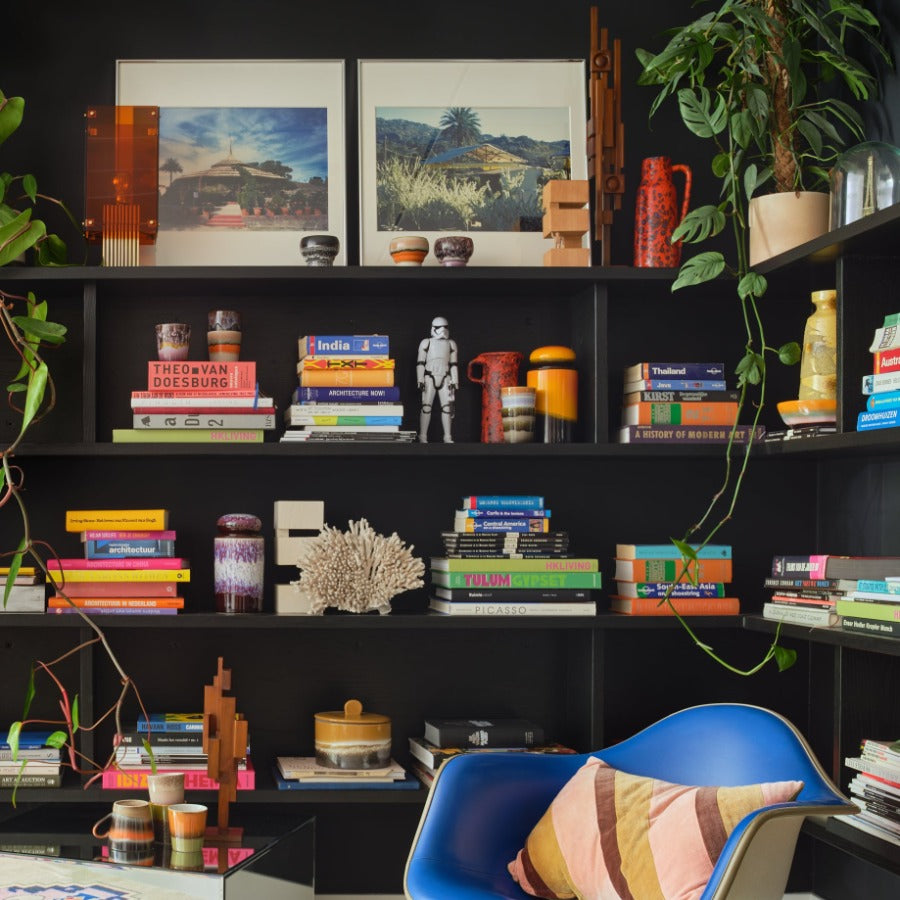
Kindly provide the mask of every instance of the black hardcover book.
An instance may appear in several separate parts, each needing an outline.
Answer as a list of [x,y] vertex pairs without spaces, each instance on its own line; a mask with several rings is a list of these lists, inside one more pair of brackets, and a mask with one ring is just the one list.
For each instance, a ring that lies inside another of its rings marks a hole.
[[544,728],[529,720],[510,718],[474,719],[448,719],[432,718],[425,720],[424,738],[436,747],[511,747],[532,746],[544,743]]

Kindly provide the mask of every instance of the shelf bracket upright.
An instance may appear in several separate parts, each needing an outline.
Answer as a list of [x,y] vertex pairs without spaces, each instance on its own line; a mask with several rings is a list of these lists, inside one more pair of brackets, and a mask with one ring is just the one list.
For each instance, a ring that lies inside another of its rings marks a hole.
[[590,12],[591,45],[589,91],[590,95],[590,113],[587,125],[587,150],[589,178],[593,181],[594,197],[594,238],[599,246],[599,265],[606,266],[611,265],[611,234],[614,211],[620,210],[624,191],[624,126],[621,116],[621,41],[614,38],[610,51],[608,29],[599,27],[598,6],[592,6]]

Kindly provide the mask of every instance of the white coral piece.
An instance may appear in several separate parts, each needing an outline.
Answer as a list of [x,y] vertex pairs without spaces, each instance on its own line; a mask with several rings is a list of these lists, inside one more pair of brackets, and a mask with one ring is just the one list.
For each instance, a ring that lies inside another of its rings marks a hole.
[[320,614],[328,607],[354,612],[376,610],[381,614],[390,613],[390,599],[398,593],[423,586],[424,562],[412,555],[413,545],[406,546],[394,531],[389,538],[376,533],[364,518],[357,522],[349,521],[347,532],[325,524],[317,537],[312,539],[301,552],[298,562],[301,578],[294,583],[311,598],[310,614]]

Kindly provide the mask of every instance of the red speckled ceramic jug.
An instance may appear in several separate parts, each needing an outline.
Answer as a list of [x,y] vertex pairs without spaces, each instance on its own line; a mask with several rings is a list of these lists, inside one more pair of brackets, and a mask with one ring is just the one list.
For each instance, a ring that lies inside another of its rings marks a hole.
[[[467,372],[469,380],[482,385],[482,416],[481,441],[487,443],[504,443],[504,436],[502,416],[501,388],[517,385],[519,368],[523,360],[523,354],[513,351],[494,351],[480,354],[469,362]],[[480,377],[474,372],[478,366],[481,370]]]
[[[691,169],[685,165],[672,165],[670,157],[660,156],[644,159],[642,163],[641,180],[636,197],[634,241],[634,266],[639,267],[675,267],[680,264],[681,242],[671,243],[671,237],[675,229],[687,213],[691,189]],[[681,172],[685,178],[684,194],[679,215],[673,172]]]

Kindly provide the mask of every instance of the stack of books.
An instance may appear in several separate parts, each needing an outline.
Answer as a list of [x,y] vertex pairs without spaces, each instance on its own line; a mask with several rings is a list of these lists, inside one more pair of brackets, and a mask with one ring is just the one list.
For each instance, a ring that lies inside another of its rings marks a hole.
[[860,757],[845,757],[845,764],[859,773],[848,784],[851,796],[861,808],[860,813],[838,817],[844,822],[893,844],[900,845],[900,741],[889,741],[866,739],[862,741]]
[[772,591],[770,598],[763,606],[763,618],[813,627],[829,627],[841,624],[836,606],[837,602],[856,589],[858,581],[854,578],[826,578],[823,572],[813,570],[810,556],[776,555],[773,559],[770,575],[765,578],[764,587]]
[[[30,566],[20,566],[14,578],[5,602],[0,602],[0,613],[43,613],[45,609],[46,591],[44,574],[40,569]],[[4,590],[10,574],[10,566],[0,567],[0,591]]]
[[220,443],[262,443],[266,432],[276,429],[274,400],[259,393],[255,361],[148,361],[147,391],[133,391],[131,395],[133,428],[112,430],[113,443],[173,442]]
[[[152,750],[157,772],[184,772],[186,790],[218,790],[218,781],[207,775],[208,757],[203,750],[203,712],[181,713],[149,713],[149,720],[139,715],[134,728],[122,734],[122,740],[116,748],[116,767],[105,770],[102,775],[102,787],[112,789],[147,789],[147,776],[152,770],[150,758],[143,744],[146,739]],[[237,766],[237,790],[255,789],[255,774],[248,747],[246,755],[239,760]]]
[[862,379],[862,393],[866,398],[866,409],[857,415],[857,431],[882,429],[900,425],[900,312],[885,316],[882,326],[876,329],[869,349],[873,356],[873,372]]
[[[632,615],[674,615],[672,607],[682,616],[707,615],[737,615],[740,611],[739,598],[728,595],[733,571],[731,545],[718,544],[692,545],[698,558],[685,563],[679,550],[671,543],[656,544],[616,544],[615,573],[616,593],[610,596],[610,609],[614,612]],[[671,602],[662,600],[669,594]]]
[[191,580],[189,559],[174,555],[175,531],[168,528],[169,512],[165,509],[99,509],[95,510],[66,510],[66,531],[79,533],[84,550],[84,558],[64,558],[48,560],[47,565],[57,592],[47,599],[47,613],[75,613],[77,608],[89,614],[111,613],[115,614],[174,615],[184,608],[181,586]]
[[553,754],[570,754],[576,752],[571,748],[555,742],[547,742],[543,727],[529,720],[509,718],[469,719],[451,719],[431,718],[424,721],[424,735],[408,737],[412,771],[427,786],[432,782],[437,772],[446,760],[464,753],[523,752]]
[[315,757],[278,756],[272,773],[278,790],[359,789],[418,789],[419,782],[392,758],[388,766],[369,769],[344,769],[330,768],[317,763]]
[[595,615],[596,606],[593,592],[601,587],[599,561],[594,558],[572,558],[560,553],[554,532],[550,530],[551,511],[545,508],[544,497],[535,495],[465,496],[462,507],[455,515],[453,535],[457,538],[453,555],[431,558],[431,583],[430,610],[447,615]]
[[[776,586],[775,579],[779,579],[778,586],[779,594],[792,591],[801,593],[796,599],[792,593],[780,601],[776,611],[774,601],[764,607],[764,615],[769,618],[782,618],[808,625],[839,625],[843,630],[888,636],[900,636],[900,557],[870,557],[810,554],[806,555],[781,555],[773,558],[772,580],[767,580],[767,585]],[[806,609],[791,616],[783,609],[790,600],[804,601],[808,608],[816,597],[820,600],[821,610]],[[792,581],[804,582],[799,588],[781,588],[781,582]]]
[[[624,375],[622,418],[618,438],[620,443],[727,443],[738,414],[739,391],[727,387],[724,362],[641,362],[625,368]],[[751,426],[738,426],[734,440],[744,444],[750,439]],[[754,440],[763,437],[766,431],[760,425],[754,433]]]
[[387,335],[365,334],[361,335],[310,335],[299,338],[297,371],[300,383],[284,416],[286,429],[281,441],[376,441],[409,442],[415,439],[416,432],[401,430],[403,410],[395,380],[395,359],[390,356],[390,341]]
[[21,788],[44,787],[60,787],[62,782],[62,764],[61,751],[48,745],[47,741],[51,735],[50,731],[23,730],[19,733],[17,758],[13,761],[11,748],[8,741],[8,732],[0,730],[0,788],[12,788],[17,785]]

